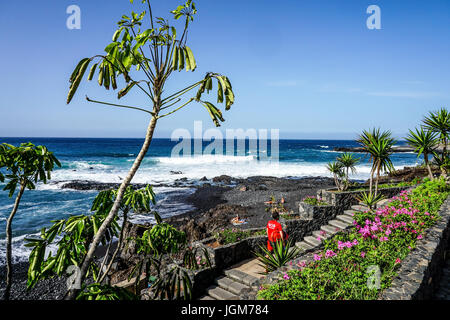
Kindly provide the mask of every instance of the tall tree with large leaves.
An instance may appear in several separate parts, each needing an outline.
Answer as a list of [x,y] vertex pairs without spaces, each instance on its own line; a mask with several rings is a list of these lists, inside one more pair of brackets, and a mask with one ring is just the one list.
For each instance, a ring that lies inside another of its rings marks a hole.
[[[110,87],[114,90],[118,88],[119,79],[123,78],[124,86],[117,92],[117,98],[121,99],[132,90],[139,90],[148,100],[140,106],[134,106],[94,100],[86,97],[89,102],[141,111],[149,115],[149,122],[142,147],[127,175],[122,182],[117,193],[114,204],[94,238],[83,262],[80,273],[81,281],[84,280],[95,250],[109,225],[117,214],[126,188],[133,178],[150,146],[155,128],[158,120],[174,113],[196,102],[202,105],[209,114],[216,126],[220,126],[220,122],[224,121],[221,110],[211,102],[203,99],[205,89],[208,94],[213,88],[213,82],[217,82],[217,103],[225,103],[225,110],[229,110],[234,101],[234,95],[230,81],[227,77],[218,73],[209,72],[200,80],[167,96],[163,95],[166,82],[175,71],[194,71],[197,66],[192,50],[187,45],[189,27],[197,11],[195,4],[190,0],[179,6],[171,12],[175,20],[184,19],[184,25],[180,37],[175,26],[165,19],[160,17],[154,18],[150,1],[141,0],[148,12],[144,11],[139,14],[132,12],[130,16],[124,15],[118,23],[118,27],[113,36],[112,41],[105,49],[105,53],[82,59],[77,65],[70,78],[70,87],[67,99],[67,104],[71,102],[89,66],[93,63],[88,74],[87,79],[91,81],[98,72],[98,84],[108,90]],[[74,299],[77,292],[74,290],[67,295],[67,299]],[[142,78],[137,77],[142,74]]]
[[356,173],[356,166],[359,162],[361,160],[354,155],[354,154],[349,153],[345,153],[335,159],[342,164],[343,168],[345,168],[345,174],[344,189],[348,188],[350,182],[349,177],[349,172],[350,170],[352,174]]
[[392,137],[390,131],[385,131],[381,132],[380,129],[375,129],[375,128],[369,131],[364,130],[362,134],[358,137],[357,141],[362,147],[365,152],[369,155],[369,159],[372,163],[370,178],[369,192],[372,193],[374,175],[376,175],[375,186],[375,197],[378,191],[378,184],[381,172],[392,171],[394,167],[390,157],[393,152],[392,148],[396,142]]
[[335,182],[336,188],[337,186],[338,191],[342,191],[344,189],[344,185],[341,181],[341,179],[346,176],[345,175],[343,164],[337,161],[333,161],[335,162],[329,162],[326,166],[327,170],[332,174]]
[[0,170],[4,170],[5,176],[0,171],[0,182],[8,181],[3,190],[9,191],[9,197],[12,197],[19,186],[19,190],[16,196],[13,208],[7,220],[6,229],[6,235],[7,239],[6,248],[6,285],[4,293],[4,299],[9,301],[12,282],[12,222],[18,210],[21,199],[26,189],[33,190],[37,182],[41,182],[46,183],[51,177],[51,172],[55,165],[62,166],[57,159],[45,146],[36,146],[31,143],[23,143],[18,147],[5,143],[0,146]]
[[435,154],[437,148],[439,143],[436,133],[429,130],[424,130],[421,126],[420,129],[416,128],[415,131],[409,130],[406,140],[410,146],[414,147],[418,157],[423,154],[424,162],[426,166],[431,180],[433,179],[433,174],[429,162],[429,158],[428,158],[430,154]]
[[441,163],[444,163],[447,158],[447,145],[449,137],[450,131],[450,114],[448,110],[442,107],[439,111],[429,112],[429,115],[424,118],[423,123],[424,128],[428,130],[438,134],[440,142],[442,145]]

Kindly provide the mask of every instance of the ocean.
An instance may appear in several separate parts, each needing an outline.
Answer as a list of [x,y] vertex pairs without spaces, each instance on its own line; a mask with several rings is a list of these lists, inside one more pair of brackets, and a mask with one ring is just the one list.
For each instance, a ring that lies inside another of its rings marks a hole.
[[[341,154],[332,150],[337,147],[357,147],[357,142],[349,140],[278,140],[278,162],[265,156],[275,156],[269,140],[268,150],[254,149],[248,141],[232,150],[225,150],[226,142],[222,141],[224,148],[202,155],[201,150],[205,151],[210,142],[203,142],[200,152],[192,157],[172,157],[171,154],[178,142],[167,139],[154,139],[149,151],[133,181],[135,183],[164,184],[164,187],[156,187],[157,205],[156,209],[164,218],[190,211],[193,207],[180,201],[180,194],[189,194],[194,192],[195,188],[181,188],[173,185],[176,179],[185,178],[194,184],[199,183],[202,177],[209,179],[221,175],[243,178],[260,175],[293,178],[317,176],[331,177],[324,166]],[[51,226],[51,220],[67,218],[71,215],[84,214],[89,212],[91,204],[97,193],[96,191],[78,191],[60,188],[63,182],[78,180],[119,183],[127,173],[142,144],[144,139],[80,138],[0,138],[0,143],[4,142],[15,145],[25,142],[31,142],[37,145],[45,145],[62,162],[62,167],[54,170],[50,184],[38,184],[36,190],[26,190],[13,223],[13,262],[28,260],[29,251],[24,245],[24,238],[39,234],[41,228]],[[5,263],[5,236],[6,220],[13,206],[14,198],[9,198],[6,192],[1,190],[5,186],[0,184],[0,265]],[[396,168],[414,165],[421,162],[414,153],[400,153],[392,155],[392,160]],[[364,180],[369,177],[370,167],[367,159],[361,154],[357,155],[362,158],[352,179]],[[142,215],[133,215],[132,220],[140,222],[153,221],[153,217]],[[194,152],[194,140],[190,150]]]

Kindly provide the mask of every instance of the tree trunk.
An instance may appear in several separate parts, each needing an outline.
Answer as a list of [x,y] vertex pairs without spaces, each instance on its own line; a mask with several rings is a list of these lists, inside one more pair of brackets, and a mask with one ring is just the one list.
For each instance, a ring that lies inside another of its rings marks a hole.
[[424,161],[426,166],[429,173],[430,180],[433,180],[434,179],[433,175],[429,162],[428,158],[428,154],[424,153]]
[[[126,187],[127,187],[136,173],[149,148],[157,121],[157,117],[159,110],[159,103],[154,107],[155,115],[152,117],[148,127],[144,143],[129,172],[123,181],[120,186],[113,206],[95,236],[90,246],[87,254],[80,269],[80,278],[79,283],[83,283],[91,263],[94,257],[94,253],[105,233],[107,228],[108,228],[117,214],[121,204]],[[65,298],[67,300],[75,299],[78,292],[79,292],[80,288],[69,290]]]
[[445,178],[447,174],[446,164],[445,166],[444,160],[445,162],[447,152],[446,151],[447,144],[447,140],[444,136],[443,143],[443,147],[441,161],[442,165],[441,166],[441,176],[442,174]]
[[6,286],[4,294],[4,300],[9,300],[10,296],[10,292],[12,283],[12,261],[11,263],[12,257],[12,222],[15,215],[18,209],[20,201],[25,189],[25,183],[22,181],[19,192],[15,200],[15,203],[13,208],[7,221],[6,230],[7,239],[6,252]]
[[443,163],[446,157],[446,152],[447,154],[446,150],[447,144],[447,140],[444,136],[443,143],[442,157],[442,161]]
[[375,193],[374,195],[376,196],[378,192],[378,187],[380,175],[380,164],[378,164],[377,169],[377,173],[375,185]]
[[346,178],[345,189],[347,190],[349,186],[349,169],[347,166],[346,171]]
[[340,190],[340,186],[338,181],[337,176],[338,175],[334,174],[334,179],[336,186],[338,190],[339,192]]
[[127,220],[127,212],[124,212],[123,222],[122,225],[121,230],[118,241],[117,246],[111,258],[109,263],[106,268],[102,276],[99,277],[99,283],[102,283],[105,278],[109,272],[116,257],[118,253],[121,248],[123,240],[124,232],[124,228],[126,224]]
[[369,187],[369,193],[372,194],[373,186],[373,175],[375,171],[375,163],[372,167],[370,174]]

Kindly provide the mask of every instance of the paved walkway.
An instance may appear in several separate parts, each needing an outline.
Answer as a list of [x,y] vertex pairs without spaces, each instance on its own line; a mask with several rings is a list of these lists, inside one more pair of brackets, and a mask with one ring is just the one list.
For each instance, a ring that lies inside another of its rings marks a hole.
[[233,269],[235,269],[259,279],[265,278],[264,277],[265,270],[264,266],[262,266],[260,261],[256,258],[252,258],[241,262],[231,267]]

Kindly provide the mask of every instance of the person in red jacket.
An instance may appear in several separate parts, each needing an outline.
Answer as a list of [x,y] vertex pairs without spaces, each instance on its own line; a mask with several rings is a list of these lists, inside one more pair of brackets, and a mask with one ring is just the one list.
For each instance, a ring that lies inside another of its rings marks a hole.
[[288,239],[287,238],[287,234],[282,230],[282,227],[278,220],[279,220],[279,213],[277,212],[273,212],[272,215],[272,220],[269,221],[267,225],[267,237],[268,235],[267,248],[270,251],[274,250],[273,249],[272,244],[281,239],[283,242]]

